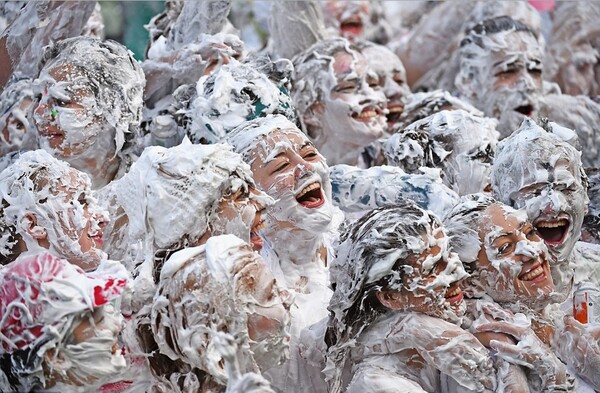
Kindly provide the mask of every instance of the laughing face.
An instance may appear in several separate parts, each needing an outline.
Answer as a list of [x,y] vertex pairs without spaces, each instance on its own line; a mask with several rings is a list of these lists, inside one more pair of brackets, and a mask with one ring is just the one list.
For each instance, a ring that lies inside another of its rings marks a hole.
[[517,211],[503,204],[497,203],[489,206],[482,217],[479,233],[482,245],[477,260],[474,274],[471,280],[494,300],[501,303],[514,302],[520,302],[537,310],[546,306],[550,295],[555,289],[551,276],[549,263],[546,257],[547,249],[532,224],[528,222],[525,212]]
[[391,309],[418,312],[441,318],[450,322],[457,322],[464,314],[466,310],[461,287],[461,282],[467,275],[456,253],[448,251],[448,238],[441,227],[430,228],[430,233],[421,236],[425,244],[425,249],[420,253],[409,256],[410,266],[404,266],[402,274],[402,288],[398,291],[387,291],[378,296],[383,305]]
[[461,60],[461,73],[468,69],[474,74],[468,77],[472,82],[461,81],[473,86],[461,89],[469,92],[471,101],[484,111],[486,116],[495,117],[500,120],[499,129],[502,134],[506,136],[519,127],[520,123],[527,117],[535,117],[538,109],[538,102],[542,92],[542,62],[543,54],[542,47],[533,34],[525,31],[505,31],[485,37],[486,41],[484,47],[479,49],[479,54],[473,58],[467,56]]
[[[514,207],[526,209],[529,218],[546,244],[553,258],[563,261],[568,258],[580,234],[587,201],[585,188],[577,174],[578,172],[574,162],[570,161],[566,156],[558,159],[553,163],[549,161],[534,160],[529,170],[523,173],[523,186],[510,197],[514,199]],[[552,161],[558,157],[547,157]]]
[[275,204],[266,210],[268,228],[276,230],[283,228],[298,228],[316,233],[324,232],[329,226],[332,217],[331,190],[329,179],[329,170],[324,158],[302,132],[295,127],[287,129],[278,129],[263,137],[250,153],[251,167],[257,186],[276,200]]
[[386,130],[385,105],[386,101],[377,76],[374,72],[369,70],[365,56],[354,49],[338,50],[333,56],[333,64],[329,64],[328,70],[320,72],[313,70],[312,75],[305,77],[315,79],[323,77],[323,80],[313,81],[323,89],[323,96],[314,103],[304,115],[303,120],[308,132],[319,151],[325,156],[330,164],[356,164],[360,152],[366,145],[383,136]]
[[339,35],[351,41],[359,40],[365,33],[365,29],[369,21],[369,15],[370,11],[369,2],[365,1],[346,1],[332,0],[326,2],[323,8],[326,24],[336,29]]
[[377,75],[387,100],[387,125],[390,132],[399,119],[404,109],[404,98],[410,94],[410,90],[407,83],[406,72],[401,60],[391,51],[384,46],[378,45],[369,45],[362,49],[363,54],[367,57],[370,67]]

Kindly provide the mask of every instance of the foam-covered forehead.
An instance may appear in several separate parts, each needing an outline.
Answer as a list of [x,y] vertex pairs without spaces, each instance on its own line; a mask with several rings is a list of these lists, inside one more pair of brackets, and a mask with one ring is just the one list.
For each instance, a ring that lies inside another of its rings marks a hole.
[[358,43],[361,48],[362,53],[368,58],[369,65],[377,72],[387,71],[390,72],[399,70],[405,78],[406,76],[405,68],[400,59],[397,55],[385,46],[369,43],[362,46]]
[[313,104],[317,101],[324,99],[336,82],[336,77],[333,67],[337,53],[345,53],[351,55],[354,62],[364,58],[356,46],[345,39],[341,38],[333,38],[319,41],[293,59],[294,71],[292,94],[292,98],[298,111],[301,115]]
[[[228,143],[234,146],[236,152],[240,153],[247,162],[251,163],[255,158],[253,154],[257,153],[265,156],[260,158],[265,162],[271,150],[265,144],[271,138],[275,136],[294,135],[304,142],[308,142],[308,139],[304,133],[298,129],[298,127],[284,116],[280,115],[269,115],[269,116],[246,122],[233,130],[228,139]],[[258,147],[262,147],[262,151],[259,151]]]
[[554,168],[558,162],[566,164],[572,174],[583,186],[587,186],[587,179],[583,170],[580,158],[582,154],[554,133],[549,132],[537,125],[533,120],[527,119],[521,125],[513,134],[498,144],[491,175],[494,192],[502,200],[506,202],[507,193],[516,192],[524,186],[525,177],[538,170]]

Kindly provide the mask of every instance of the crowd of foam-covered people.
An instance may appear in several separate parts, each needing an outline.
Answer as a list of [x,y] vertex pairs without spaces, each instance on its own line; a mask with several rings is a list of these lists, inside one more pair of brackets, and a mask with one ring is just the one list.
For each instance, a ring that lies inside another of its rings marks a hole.
[[150,39],[142,62],[121,44],[105,38],[101,7],[96,2],[20,1],[0,3],[0,368],[0,392],[227,392],[329,393],[600,392],[600,1],[339,1],[166,0],[164,10],[146,24]]

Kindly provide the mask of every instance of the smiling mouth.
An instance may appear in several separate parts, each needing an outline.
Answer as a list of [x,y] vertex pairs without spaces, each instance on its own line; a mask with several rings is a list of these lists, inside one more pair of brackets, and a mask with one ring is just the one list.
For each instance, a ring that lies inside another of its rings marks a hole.
[[357,18],[351,18],[341,22],[341,31],[344,33],[352,35],[359,35],[363,33],[363,25],[361,21],[360,22],[360,18],[356,17]]
[[381,111],[374,107],[367,107],[369,108],[365,108],[362,112],[353,114],[352,117],[356,120],[362,122],[369,122],[375,118],[379,116],[383,113]]
[[102,248],[103,242],[103,232],[99,231],[96,232],[88,235],[91,240],[92,240],[96,247],[97,248]]
[[445,296],[446,299],[449,303],[454,304],[460,303],[463,300],[464,296],[462,290],[459,285],[458,281],[452,284],[448,289]]
[[531,116],[533,112],[533,106],[528,104],[527,105],[523,105],[515,108],[514,110],[526,116],[531,117]]
[[537,262],[528,270],[520,275],[519,278],[521,281],[525,281],[537,283],[538,282],[545,281],[547,277],[546,270],[545,272],[544,265],[548,264],[545,261],[544,264]]
[[388,113],[386,116],[388,124],[394,124],[399,121],[400,117],[403,112],[404,108],[404,105],[397,103],[395,104],[388,104]]
[[543,220],[539,220],[534,223],[535,228],[546,244],[554,246],[559,245],[563,243],[567,235],[570,224],[568,219],[562,218],[563,219]]
[[298,203],[304,207],[309,208],[317,208],[323,205],[326,199],[323,196],[321,185],[317,182],[316,182],[309,185],[302,190],[297,194],[295,198]]

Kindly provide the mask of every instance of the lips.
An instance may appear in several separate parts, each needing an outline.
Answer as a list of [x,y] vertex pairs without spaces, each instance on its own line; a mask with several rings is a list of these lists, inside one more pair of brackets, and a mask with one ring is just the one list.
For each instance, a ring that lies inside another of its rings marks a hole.
[[519,279],[522,281],[526,281],[535,283],[543,281],[547,278],[546,272],[542,263],[538,262],[519,275]]
[[449,303],[454,304],[459,303],[463,300],[464,296],[461,288],[460,287],[458,282],[454,282],[448,289],[445,296],[446,299]]
[[540,236],[544,240],[546,244],[554,246],[559,245],[563,243],[567,235],[570,224],[569,220],[565,218],[561,218],[557,219],[539,219],[534,222],[535,227]]
[[363,24],[361,20],[358,16],[354,16],[345,20],[341,22],[341,30],[344,35],[348,35],[357,36],[362,34],[364,30]]
[[314,182],[309,185],[300,191],[295,197],[296,201],[301,205],[306,208],[317,208],[323,205],[325,201],[320,183]]
[[360,113],[356,113],[352,115],[353,119],[362,122],[369,122],[376,118],[377,117],[382,115],[383,113],[379,108],[375,107],[365,107]]
[[91,240],[92,240],[96,247],[97,248],[102,248],[103,244],[103,233],[102,231],[98,231],[93,234],[88,235]]
[[403,112],[404,108],[404,105],[400,103],[392,103],[394,104],[389,103],[387,107],[388,111],[388,112],[386,116],[388,124],[388,126],[391,126],[397,122],[398,122],[400,117]]

